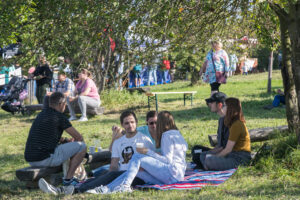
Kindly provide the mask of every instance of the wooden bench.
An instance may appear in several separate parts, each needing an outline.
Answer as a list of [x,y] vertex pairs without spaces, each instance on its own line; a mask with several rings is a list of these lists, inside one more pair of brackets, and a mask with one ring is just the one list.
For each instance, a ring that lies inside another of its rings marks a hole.
[[[16,170],[16,177],[21,181],[25,182],[27,188],[38,188],[38,181],[40,178],[44,178],[51,184],[56,186],[60,184],[62,181],[63,174],[62,173],[62,166],[59,166],[55,167],[28,167]],[[89,158],[84,164],[88,165],[91,170],[110,163],[111,159],[111,152],[107,150],[102,150],[104,151],[94,153],[89,155]]]
[[[288,126],[280,126],[276,127],[270,127],[254,129],[249,130],[249,133],[251,142],[256,142],[265,141],[270,139],[275,136],[278,132],[283,134],[287,134]],[[217,135],[208,135],[209,143],[210,141],[211,146],[216,146],[217,144]]]
[[184,106],[186,105],[186,99],[190,99],[191,101],[191,107],[193,104],[193,97],[195,93],[196,95],[197,91],[185,91],[183,92],[150,92],[146,93],[146,95],[148,98],[148,108],[150,111],[150,102],[154,101],[155,99],[156,110],[158,113],[158,95],[164,95],[179,94],[183,94]]

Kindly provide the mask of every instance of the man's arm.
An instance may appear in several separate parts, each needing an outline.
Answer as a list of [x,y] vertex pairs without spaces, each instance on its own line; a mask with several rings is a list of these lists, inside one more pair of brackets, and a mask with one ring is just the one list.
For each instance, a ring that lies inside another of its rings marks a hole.
[[119,167],[119,158],[111,158],[111,162],[109,171],[118,171]]
[[76,140],[74,141],[83,141],[83,138],[81,134],[73,127],[70,127],[64,130]]
[[123,136],[124,135],[122,130],[121,128],[117,126],[113,126],[112,129],[112,133],[113,131],[112,135],[112,139],[111,143],[109,147],[109,151],[112,151],[112,147],[115,140]]

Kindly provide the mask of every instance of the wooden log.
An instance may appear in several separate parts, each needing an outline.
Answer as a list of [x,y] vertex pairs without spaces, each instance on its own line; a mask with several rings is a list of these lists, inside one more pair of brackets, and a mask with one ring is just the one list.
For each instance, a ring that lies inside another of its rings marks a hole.
[[25,105],[25,109],[31,111],[35,111],[42,110],[43,106],[43,104],[36,104],[32,105]]
[[[88,106],[87,107],[87,114],[90,115],[99,115],[103,114],[105,109],[103,108],[105,107],[92,108]],[[26,104],[25,109],[31,111],[35,111],[42,110],[43,108],[43,104],[35,104],[33,105],[27,105]],[[75,112],[76,114],[80,114],[81,112],[79,106],[75,106]],[[69,113],[68,107],[66,105],[65,113]]]
[[[86,111],[88,115],[99,115],[103,114],[105,109],[103,108],[105,107],[92,108],[88,106],[87,107],[87,111]],[[77,114],[81,114],[81,112],[79,106],[75,106],[75,113]],[[69,113],[68,107],[66,105],[65,113]]]
[[131,93],[135,91],[137,91],[141,93],[145,93],[150,92],[150,88],[148,87],[144,87],[140,88],[128,88],[127,91],[129,91]]
[[57,166],[59,167],[28,167],[17,170],[16,171],[16,177],[21,181],[38,181],[40,178],[49,176],[52,174],[56,174],[62,172],[62,166]]
[[[254,129],[249,130],[249,131],[251,142],[258,142],[267,140],[271,139],[279,132],[284,133],[288,130],[288,126],[279,126],[277,127],[270,127]],[[210,141],[211,146],[216,146],[217,144],[217,135],[208,135],[209,143]]]
[[[43,177],[46,181],[52,185],[57,186],[61,184],[62,183],[62,179],[63,175],[62,173],[57,173],[44,177]],[[32,181],[25,181],[26,188],[31,189],[35,189],[39,188],[38,183],[39,178],[38,180]]]

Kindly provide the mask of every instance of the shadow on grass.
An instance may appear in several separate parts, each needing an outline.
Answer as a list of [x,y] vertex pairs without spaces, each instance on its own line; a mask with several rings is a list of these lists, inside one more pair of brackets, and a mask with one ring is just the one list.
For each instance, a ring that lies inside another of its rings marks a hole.
[[232,191],[226,191],[226,194],[234,197],[243,198],[248,198],[249,196],[250,195],[255,197],[256,196],[262,196],[277,197],[282,195],[283,196],[294,196],[298,198],[300,195],[300,186],[295,184],[293,185],[285,186],[283,182],[272,181],[272,182],[263,185],[259,184],[258,185],[252,184],[254,185],[249,186],[247,190],[235,190],[231,192]]

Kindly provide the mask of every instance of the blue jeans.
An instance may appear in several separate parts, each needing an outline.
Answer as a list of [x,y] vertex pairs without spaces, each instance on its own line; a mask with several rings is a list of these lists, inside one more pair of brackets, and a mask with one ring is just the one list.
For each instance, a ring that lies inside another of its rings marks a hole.
[[162,80],[162,84],[165,83],[166,83],[165,71],[161,70],[160,69],[160,73]]
[[[136,176],[142,179],[147,183],[154,184],[171,184],[177,182],[177,181],[171,174],[169,170],[168,165],[152,157],[143,154],[135,153],[130,161],[130,163],[127,171],[120,176],[108,185],[106,186],[112,191],[113,191],[115,187],[119,186],[120,185],[126,185],[130,186]],[[139,172],[140,167],[141,168],[145,169],[144,170]]]
[[273,102],[272,103],[273,107],[277,107],[281,104],[279,103],[285,104],[285,96],[281,95],[276,95],[274,98]]
[[151,77],[153,77],[154,84],[157,85],[157,79],[156,68],[150,67],[148,71],[148,80],[147,84],[149,87],[150,83]]

